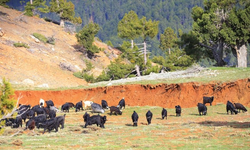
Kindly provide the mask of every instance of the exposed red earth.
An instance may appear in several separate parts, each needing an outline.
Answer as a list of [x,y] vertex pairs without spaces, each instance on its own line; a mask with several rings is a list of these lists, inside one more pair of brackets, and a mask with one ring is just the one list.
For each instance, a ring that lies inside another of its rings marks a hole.
[[194,82],[177,84],[168,84],[146,85],[138,85],[140,84],[101,87],[89,89],[64,90],[60,91],[52,91],[48,90],[38,91],[15,91],[16,97],[20,94],[24,95],[23,96],[19,103],[24,104],[31,104],[32,106],[37,105],[40,99],[41,98],[45,100],[53,100],[57,107],[61,106],[64,102],[71,102],[75,103],[81,100],[90,100],[100,104],[101,100],[105,99],[111,107],[111,105],[116,106],[121,98],[125,97],[126,105],[131,106],[143,106],[147,105],[152,106],[159,106],[169,108],[174,108],[175,105],[180,105],[184,108],[195,107],[198,102],[202,102],[202,96],[215,96],[214,100],[213,105],[220,103],[226,104],[228,100],[234,103],[238,102],[250,108],[250,79],[242,79],[234,82],[222,83],[215,83],[213,82],[205,84],[198,83]]

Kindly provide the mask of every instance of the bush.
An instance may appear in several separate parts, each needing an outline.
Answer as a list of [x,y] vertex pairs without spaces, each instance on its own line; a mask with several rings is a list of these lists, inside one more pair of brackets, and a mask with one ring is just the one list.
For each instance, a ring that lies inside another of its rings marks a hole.
[[33,33],[34,38],[35,37],[44,43],[47,43],[48,39],[43,35],[38,33]]
[[89,75],[88,73],[83,73],[82,75],[86,82],[87,81],[88,83],[92,83],[96,81],[95,80],[93,74]]
[[149,68],[143,72],[143,75],[148,75],[152,72],[157,73],[159,73],[160,69],[158,66],[153,66]]
[[84,79],[82,75],[82,72],[74,72],[73,75],[78,78],[83,79]]
[[16,47],[22,47],[29,48],[28,44],[24,43],[21,43],[20,42],[12,44]]

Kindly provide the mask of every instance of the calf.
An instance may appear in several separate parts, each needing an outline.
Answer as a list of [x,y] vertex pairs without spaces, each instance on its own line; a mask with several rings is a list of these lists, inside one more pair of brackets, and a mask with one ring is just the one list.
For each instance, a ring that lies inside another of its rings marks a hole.
[[62,112],[66,111],[64,112],[69,112],[70,107],[69,103],[66,103],[62,105],[61,110]]
[[27,120],[26,127],[24,130],[29,129],[29,130],[33,130],[35,127],[35,123],[34,119],[30,119],[28,122]]
[[82,110],[83,110],[82,103],[82,101],[81,101],[77,103],[76,102],[75,109],[76,107],[75,111],[76,113],[79,109],[79,111]]
[[40,99],[39,104],[40,105],[44,107],[45,103],[46,102],[42,99]]
[[207,106],[206,108],[205,104],[199,103],[197,104],[199,115],[203,114],[204,115],[208,114],[207,113]]
[[125,99],[123,97],[119,102],[117,108],[118,106],[121,110],[122,108],[123,106],[125,110]]
[[94,104],[91,104],[91,108],[93,113],[104,113],[104,109],[101,107],[102,106],[96,103],[92,103]]
[[231,114],[233,114],[233,111],[236,115],[238,112],[235,108],[233,104],[229,101],[227,101],[226,109],[227,111],[227,115],[229,110],[231,111]]
[[108,104],[106,100],[102,100],[101,103],[103,109],[108,109],[108,107],[109,109]]
[[149,109],[147,113],[146,112],[146,117],[148,124],[148,125],[152,123],[151,122],[153,115],[151,111]]
[[133,126],[137,126],[138,121],[139,117],[138,114],[134,111],[131,117],[132,117],[133,125]]
[[248,110],[240,103],[234,103],[236,109],[238,109],[239,113],[241,109],[242,111],[245,112]]
[[122,112],[118,107],[112,106],[110,108],[110,114],[111,116],[114,111],[115,115],[120,114],[118,115],[122,115]]
[[90,108],[93,103],[92,101],[83,101],[85,109],[86,109]]
[[210,103],[210,106],[212,106],[212,103],[214,99],[214,96],[210,97],[203,97],[203,104]]
[[54,104],[52,100],[47,100],[49,101],[45,101],[45,102],[47,106],[45,107],[50,108],[52,106],[54,106]]
[[88,125],[97,124],[95,125],[102,127],[100,128],[105,128],[104,125],[106,121],[106,116],[95,115],[90,117],[88,116],[86,117],[87,121],[86,120],[85,129]]
[[167,110],[164,108],[163,108],[161,113],[162,117],[162,120],[166,117],[167,120]]
[[175,105],[176,112],[176,116],[181,116],[181,108],[178,104],[176,107]]

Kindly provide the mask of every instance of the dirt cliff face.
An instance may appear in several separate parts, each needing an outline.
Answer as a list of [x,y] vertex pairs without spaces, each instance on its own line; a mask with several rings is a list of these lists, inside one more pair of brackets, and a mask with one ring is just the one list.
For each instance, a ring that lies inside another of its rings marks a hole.
[[233,82],[223,83],[213,83],[203,84],[194,82],[177,84],[168,84],[146,85],[123,85],[117,86],[101,87],[89,89],[68,90],[58,91],[15,91],[16,97],[20,94],[24,95],[23,96],[19,103],[24,104],[31,104],[32,106],[37,105],[40,99],[41,98],[45,100],[53,100],[57,108],[66,102],[71,102],[75,103],[81,100],[90,100],[97,103],[101,104],[101,100],[106,100],[109,106],[116,106],[121,98],[125,98],[126,105],[131,106],[143,106],[147,105],[152,106],[159,106],[167,108],[174,108],[174,106],[179,105],[184,108],[192,107],[196,106],[198,102],[202,102],[202,96],[214,96],[214,100],[213,105],[220,103],[226,104],[228,100],[233,103],[238,102],[250,108],[250,78],[248,79],[244,79]]

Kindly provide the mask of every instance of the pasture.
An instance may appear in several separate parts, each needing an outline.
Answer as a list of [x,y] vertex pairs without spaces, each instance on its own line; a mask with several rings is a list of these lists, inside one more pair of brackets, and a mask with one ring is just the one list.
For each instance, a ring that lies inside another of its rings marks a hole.
[[[46,132],[42,135],[43,129],[35,128],[34,132],[29,130],[23,131],[24,127],[16,129],[11,129],[10,127],[6,127],[4,134],[0,136],[0,149],[216,149],[249,149],[250,145],[250,117],[249,112],[242,113],[242,112],[236,115],[227,115],[225,104],[219,104],[215,106],[211,106],[207,105],[208,111],[207,116],[199,116],[198,113],[197,107],[189,108],[182,108],[182,112],[181,117],[175,117],[175,109],[167,109],[168,113],[167,119],[161,120],[161,114],[162,108],[157,106],[151,106],[135,107],[127,106],[122,115],[110,115],[108,109],[103,115],[107,115],[107,121],[104,129],[94,125],[84,128],[85,124],[82,117],[85,111],[76,112],[71,108],[69,113],[66,113],[65,128],[61,129],[57,132],[52,131],[51,133]],[[131,116],[134,110],[138,113],[139,117],[138,127],[133,127]],[[152,123],[148,126],[147,123],[145,113],[149,110],[153,113]],[[63,113],[57,113],[57,116],[65,114]]]

